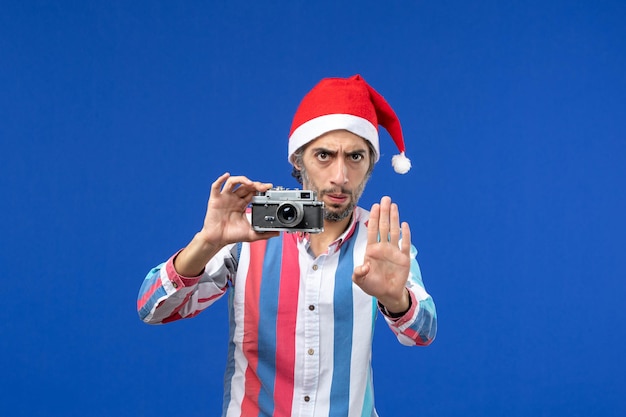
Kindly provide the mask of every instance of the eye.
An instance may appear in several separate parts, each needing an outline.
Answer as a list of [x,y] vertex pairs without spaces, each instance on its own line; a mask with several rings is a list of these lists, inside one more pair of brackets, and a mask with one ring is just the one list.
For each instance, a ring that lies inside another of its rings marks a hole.
[[350,160],[356,162],[363,160],[364,156],[363,154],[359,153],[355,153],[350,155]]
[[330,157],[328,153],[323,151],[321,151],[317,153],[317,159],[321,161],[327,161],[329,158]]

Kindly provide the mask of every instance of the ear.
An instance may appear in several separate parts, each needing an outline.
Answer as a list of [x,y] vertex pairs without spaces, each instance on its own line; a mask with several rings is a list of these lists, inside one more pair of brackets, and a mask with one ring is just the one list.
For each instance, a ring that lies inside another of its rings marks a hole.
[[293,168],[299,171],[302,171],[303,167],[302,166],[302,161],[301,159],[299,164],[297,158],[293,158],[292,162]]

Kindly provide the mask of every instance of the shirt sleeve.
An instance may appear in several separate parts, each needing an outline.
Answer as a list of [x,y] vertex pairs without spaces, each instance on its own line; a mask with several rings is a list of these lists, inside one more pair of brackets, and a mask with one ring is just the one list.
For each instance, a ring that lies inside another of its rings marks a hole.
[[402,316],[398,318],[391,318],[381,309],[383,316],[400,343],[409,346],[425,346],[430,344],[434,340],[437,330],[437,318],[435,306],[433,299],[426,291],[423,282],[419,265],[416,259],[417,251],[414,246],[411,246],[411,265],[409,277],[406,284],[411,300],[411,306],[407,312]]
[[237,267],[236,250],[235,245],[229,245],[216,254],[206,266],[202,275],[195,277],[184,277],[177,273],[174,267],[174,260],[180,251],[165,262],[150,270],[144,280],[139,292],[137,302],[137,310],[141,320],[150,324],[162,324],[181,319],[195,316],[212,304],[225,294],[235,275]]

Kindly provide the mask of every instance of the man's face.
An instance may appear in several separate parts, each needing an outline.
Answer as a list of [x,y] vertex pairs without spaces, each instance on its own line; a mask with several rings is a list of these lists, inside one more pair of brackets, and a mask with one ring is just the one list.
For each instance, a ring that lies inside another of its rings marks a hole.
[[371,156],[369,147],[364,139],[350,132],[343,130],[339,130],[326,133],[308,144],[303,154],[301,171],[304,188],[316,191],[319,199],[325,202],[325,220],[330,221],[340,221],[350,216],[363,191],[369,175],[370,160]]

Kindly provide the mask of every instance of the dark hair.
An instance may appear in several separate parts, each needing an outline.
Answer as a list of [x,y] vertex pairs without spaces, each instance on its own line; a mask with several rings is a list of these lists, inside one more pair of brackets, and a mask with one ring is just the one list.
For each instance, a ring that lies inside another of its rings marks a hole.
[[[292,161],[292,171],[291,175],[297,180],[300,185],[303,185],[302,174],[300,169],[296,168],[296,166],[303,167],[303,155],[305,150],[309,143],[303,145],[294,152],[291,157]],[[364,141],[368,144],[369,154],[369,165],[367,173],[365,178],[369,178],[373,170],[375,164],[375,160],[376,152],[372,144],[367,140]]]

